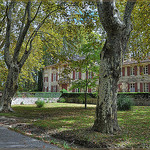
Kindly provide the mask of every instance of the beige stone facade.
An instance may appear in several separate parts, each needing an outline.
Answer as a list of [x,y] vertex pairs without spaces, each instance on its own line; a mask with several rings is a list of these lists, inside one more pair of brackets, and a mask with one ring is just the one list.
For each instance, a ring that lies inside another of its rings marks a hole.
[[148,60],[144,60],[139,63],[138,63],[135,61],[125,61],[122,67],[122,70],[120,79],[118,85],[118,91],[121,92],[150,92],[150,59],[146,59]]
[[[129,60],[124,62],[122,68],[121,75],[120,79],[118,83],[118,91],[121,92],[150,92],[150,59],[146,59],[148,60],[143,60],[140,64],[135,61],[129,61]],[[74,70],[69,74],[64,76],[60,75],[62,74],[62,72],[67,65],[65,64],[56,64],[48,66],[47,65],[44,69],[43,78],[43,91],[48,92],[58,92],[63,89],[66,89],[67,91],[74,92],[79,92],[79,91],[79,89],[74,89],[71,91],[69,90],[72,85],[71,82],[73,80],[83,79],[83,81],[86,77],[86,74],[84,73],[78,72]],[[88,89],[88,92],[93,92],[96,90],[94,89]],[[92,78],[92,75],[90,74],[89,73],[88,78]],[[82,91],[80,91],[80,92],[84,92]]]
[[[64,69],[67,65],[65,64],[55,64],[53,65],[47,66],[44,68],[43,77],[43,91],[46,92],[58,92],[63,89],[65,89],[70,92],[79,92],[79,91],[78,87],[77,89],[70,90],[70,89],[72,85],[71,81],[74,80],[82,79],[85,80],[86,78],[86,73],[83,73],[75,70],[70,73],[70,74],[63,76],[62,77],[62,73]],[[92,89],[90,88],[89,87],[88,92],[92,92],[96,89]],[[92,74],[90,72],[88,75],[88,78],[92,78]],[[83,92],[81,89],[80,92]]]

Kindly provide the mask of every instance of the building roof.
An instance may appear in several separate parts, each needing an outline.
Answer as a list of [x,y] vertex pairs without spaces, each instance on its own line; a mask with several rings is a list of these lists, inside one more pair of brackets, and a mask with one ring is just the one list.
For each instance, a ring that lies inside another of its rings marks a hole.
[[[150,58],[147,59],[143,60],[142,60],[139,62],[135,60],[128,59],[123,62],[123,65],[127,65],[136,64],[146,63],[149,62],[150,64]],[[85,59],[85,57],[84,56],[80,57],[79,55],[74,55],[72,59],[75,61],[77,61]],[[48,66],[43,67],[46,68],[53,67],[62,65],[66,65],[66,63],[64,63],[58,62],[60,63],[56,63]]]
[[135,60],[129,60],[129,59],[123,62],[123,66],[124,65],[137,64],[138,63],[139,64],[143,63],[150,62],[150,61],[149,57],[148,59],[142,60],[139,62]]

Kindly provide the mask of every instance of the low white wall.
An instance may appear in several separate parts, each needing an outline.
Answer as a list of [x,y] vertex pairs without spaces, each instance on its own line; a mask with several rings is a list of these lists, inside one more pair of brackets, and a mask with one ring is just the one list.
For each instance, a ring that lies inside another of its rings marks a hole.
[[[23,104],[35,104],[35,100],[36,102],[38,99],[39,98],[32,97],[30,98],[13,98],[12,102],[12,106],[13,105],[21,104],[23,101]],[[40,99],[45,101],[46,102],[50,103],[54,102],[58,102],[56,101],[60,98],[55,98],[51,99],[47,98],[40,98]]]

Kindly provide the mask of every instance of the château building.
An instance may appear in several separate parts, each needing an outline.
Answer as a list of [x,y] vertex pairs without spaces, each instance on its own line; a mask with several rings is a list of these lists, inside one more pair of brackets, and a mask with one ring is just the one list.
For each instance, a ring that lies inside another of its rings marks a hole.
[[[121,92],[150,92],[150,59],[146,59],[148,60],[144,60],[139,63],[136,62],[138,61],[131,60],[127,60],[123,63],[121,71],[121,75],[120,79],[118,83],[118,91]],[[74,92],[79,92],[79,90],[77,87],[77,89],[69,90],[72,85],[71,81],[74,80],[89,78],[92,78],[94,74],[95,73],[89,73],[87,77],[86,74],[86,73],[79,72],[74,70],[69,74],[65,76],[63,76],[61,75],[66,66],[68,65],[64,64],[55,64],[47,66],[44,68],[43,77],[43,91],[46,92],[58,92],[63,89],[66,89],[67,91]],[[89,92],[93,92],[96,90],[94,89],[89,88],[88,91]],[[84,92],[82,91],[80,91],[80,92]]]
[[139,63],[136,62],[138,61],[129,61],[129,60],[124,62],[122,68],[121,75],[120,79],[118,83],[118,91],[121,92],[150,92],[150,59],[145,59],[147,60],[144,60]]

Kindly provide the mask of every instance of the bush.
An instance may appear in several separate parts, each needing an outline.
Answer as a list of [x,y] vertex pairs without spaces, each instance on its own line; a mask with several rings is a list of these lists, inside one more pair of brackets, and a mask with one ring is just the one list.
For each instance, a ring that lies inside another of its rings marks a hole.
[[34,103],[36,104],[38,108],[44,107],[45,103],[46,102],[40,99],[39,99]]
[[67,102],[66,101],[64,98],[60,98],[58,101],[58,102],[63,103]]
[[24,105],[24,104],[23,100],[20,104],[20,105]]
[[[84,105],[85,101],[85,93],[84,95],[80,95],[77,99],[79,99],[79,103],[83,103]],[[91,96],[88,95],[88,92],[86,96],[87,100],[86,98],[88,104],[89,103],[90,103]]]
[[134,104],[133,99],[129,96],[121,95],[118,97],[117,104],[118,110],[122,110],[123,111],[127,110],[131,110],[131,108]]
[[63,89],[59,92],[64,93],[70,93],[65,89]]

